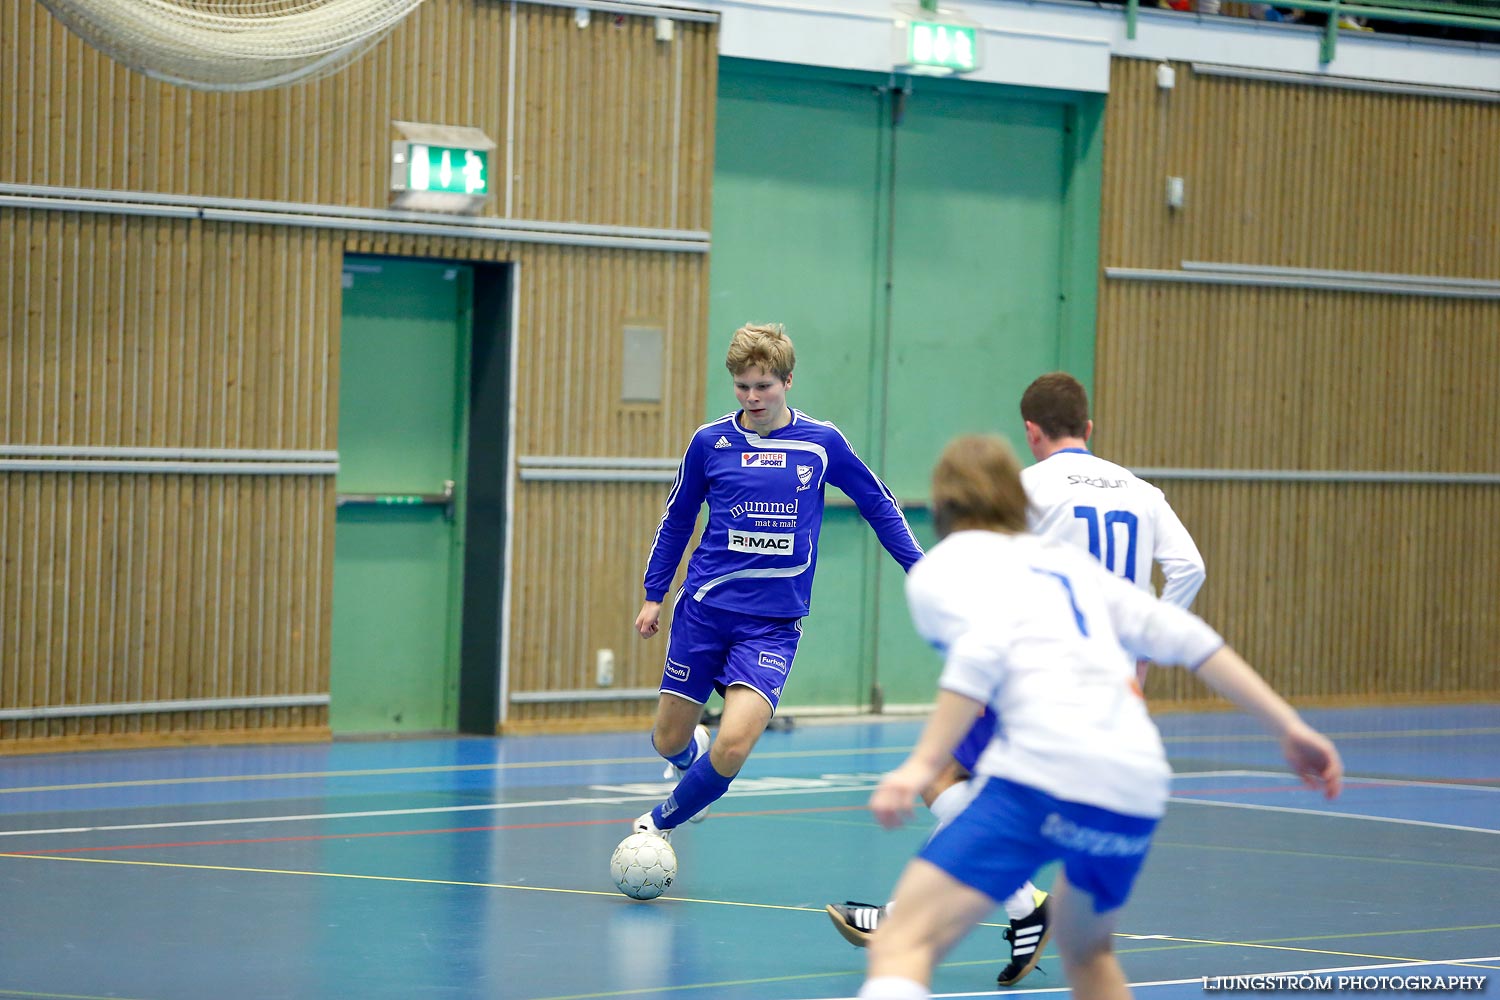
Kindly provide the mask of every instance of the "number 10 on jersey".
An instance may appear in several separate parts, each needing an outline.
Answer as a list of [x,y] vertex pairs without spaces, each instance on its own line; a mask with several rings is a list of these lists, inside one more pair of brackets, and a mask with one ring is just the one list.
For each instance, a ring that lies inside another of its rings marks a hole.
[[[1113,573],[1135,582],[1138,527],[1138,518],[1134,513],[1127,511],[1106,511],[1101,514],[1097,507],[1080,505],[1073,508],[1074,517],[1086,523],[1088,534],[1088,547],[1091,554]],[[1120,560],[1120,548],[1124,549],[1123,565]]]

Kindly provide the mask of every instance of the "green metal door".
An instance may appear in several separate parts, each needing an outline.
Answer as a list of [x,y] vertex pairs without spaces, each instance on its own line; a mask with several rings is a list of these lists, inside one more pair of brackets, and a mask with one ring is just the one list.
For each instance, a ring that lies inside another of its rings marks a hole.
[[[999,431],[1022,446],[1016,407],[1023,387],[1040,372],[1067,366],[1087,382],[1091,374],[1100,163],[1095,135],[1102,107],[1091,98],[947,81],[915,80],[893,88],[891,79],[801,70],[790,72],[755,63],[721,60],[711,273],[709,408],[713,417],[734,407],[721,352],[733,328],[748,320],[784,320],[799,349],[791,404],[836,423],[903,501],[920,542],[934,542],[924,503],[931,466],[944,442],[963,431]],[[908,624],[901,573],[852,509],[831,508],[825,518],[813,604],[787,706],[860,705],[877,681],[886,703],[930,702],[937,661]]]
[[[878,259],[888,95],[868,83],[744,73],[721,70],[714,183],[708,396],[711,418],[737,408],[724,358],[732,331],[747,322],[785,322],[799,354],[789,404],[839,426],[866,462],[878,469],[875,428],[880,370],[877,333],[884,326]],[[841,705],[863,701],[872,682],[874,580],[868,528],[851,508],[830,508],[824,518],[811,619],[801,641],[790,696],[800,704]]]
[[441,263],[350,257],[345,263],[340,365],[338,509],[335,542],[331,725],[338,734],[450,731],[456,728],[459,630],[461,607],[461,543],[467,366],[472,283],[468,268]]
[[[894,138],[889,367],[883,431],[887,482],[898,496],[926,498],[933,461],[950,438],[963,432],[1000,432],[1026,455],[1017,406],[1022,391],[1036,375],[1059,367],[1061,330],[1064,160],[1067,112],[1065,104],[983,96],[919,80]],[[925,703],[933,697],[937,659],[910,626],[904,598],[904,575],[889,559],[874,564],[879,593],[877,634],[879,679],[886,702]],[[908,513],[925,544],[932,536],[926,507],[914,505]]]

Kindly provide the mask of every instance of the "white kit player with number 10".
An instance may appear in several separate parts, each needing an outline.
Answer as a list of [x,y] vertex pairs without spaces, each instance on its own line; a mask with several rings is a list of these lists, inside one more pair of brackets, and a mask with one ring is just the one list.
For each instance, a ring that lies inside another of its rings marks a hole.
[[[1205,564],[1196,544],[1160,489],[1123,467],[1093,455],[1087,448],[1094,426],[1089,416],[1087,391],[1070,373],[1055,372],[1040,376],[1024,391],[1020,405],[1027,443],[1037,463],[1021,471],[1021,479],[1029,501],[1028,528],[1033,534],[1086,551],[1111,571],[1153,594],[1152,563],[1160,564],[1164,580],[1161,600],[1183,609],[1189,608],[1205,578]],[[1148,663],[1137,663],[1137,684],[1144,688]]]
[[1082,448],[1062,448],[1036,464],[1022,470],[1022,481],[1034,509],[1029,528],[1035,534],[1088,551],[1112,572],[1151,592],[1153,560],[1161,565],[1164,578],[1161,600],[1185,609],[1190,606],[1205,577],[1204,561],[1193,539],[1160,490],[1123,467],[1099,457]]

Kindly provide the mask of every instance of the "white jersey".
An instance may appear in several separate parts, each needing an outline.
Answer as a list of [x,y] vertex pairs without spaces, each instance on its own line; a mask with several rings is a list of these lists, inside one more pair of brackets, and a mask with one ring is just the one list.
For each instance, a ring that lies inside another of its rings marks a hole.
[[1081,449],[1065,449],[1021,471],[1021,478],[1031,505],[1029,520],[1033,534],[1087,550],[1112,572],[1131,581],[1152,594],[1152,561],[1161,563],[1165,584],[1160,598],[1183,609],[1189,607],[1205,578],[1204,561],[1190,534],[1170,506],[1161,490],[1124,468]]
[[946,656],[939,687],[990,705],[999,719],[996,734],[976,764],[975,773],[1006,778],[1068,800],[1153,818],[1165,812],[1170,771],[1158,732],[1135,683],[1135,659],[1196,667],[1224,643],[1215,631],[1191,613],[1155,599],[1108,572],[1083,552],[1029,535],[1008,535],[990,531],[961,531],[948,536],[911,569],[905,586],[915,628]]

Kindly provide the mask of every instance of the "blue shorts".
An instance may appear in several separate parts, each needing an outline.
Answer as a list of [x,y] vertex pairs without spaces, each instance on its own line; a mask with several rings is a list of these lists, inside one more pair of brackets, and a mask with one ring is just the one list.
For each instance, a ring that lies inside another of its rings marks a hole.
[[730,685],[743,684],[760,693],[775,711],[791,669],[801,635],[801,618],[767,618],[709,606],[678,594],[669,631],[667,654],[660,690],[704,705],[715,690],[722,695]]
[[993,737],[997,727],[997,716],[990,707],[986,706],[983,712],[975,722],[968,733],[952,753],[956,762],[972,775],[975,771],[978,759]]
[[959,881],[998,901],[1006,899],[1046,863],[1061,860],[1068,882],[1091,895],[1096,913],[1117,909],[1125,903],[1146,856],[1158,820],[1122,814],[1094,806],[1057,799],[1045,792],[1000,778],[976,778],[982,786],[966,808],[948,824],[939,830],[918,854]]

